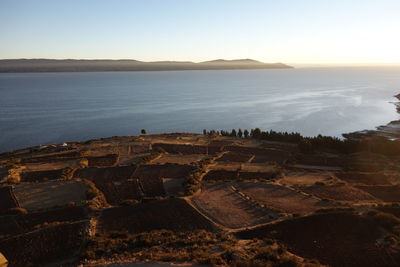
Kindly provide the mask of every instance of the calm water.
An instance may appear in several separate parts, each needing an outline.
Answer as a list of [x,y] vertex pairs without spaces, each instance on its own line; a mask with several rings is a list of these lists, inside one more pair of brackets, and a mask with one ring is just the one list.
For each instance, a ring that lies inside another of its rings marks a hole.
[[201,132],[203,128],[212,129],[252,128],[273,129],[279,131],[295,131],[311,136],[319,134],[340,136],[341,133],[373,128],[399,118],[391,101],[396,101],[392,96],[400,92],[400,68],[396,67],[378,68],[320,68],[273,70],[194,71],[141,72],[69,73],[34,73],[0,74],[0,151],[71,140],[80,140],[117,135],[136,135],[144,127],[149,133],[170,132]]

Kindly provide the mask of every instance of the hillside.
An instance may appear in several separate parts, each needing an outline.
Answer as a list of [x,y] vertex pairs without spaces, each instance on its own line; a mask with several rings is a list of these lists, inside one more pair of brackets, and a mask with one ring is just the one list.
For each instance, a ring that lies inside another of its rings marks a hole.
[[232,60],[217,60],[198,63],[183,61],[170,61],[148,62],[133,60],[83,60],[65,59],[61,60],[49,59],[5,59],[0,61],[0,73],[25,72],[84,72],[107,71],[156,71],[179,70],[210,70],[233,69],[262,69],[291,68],[293,67],[280,63],[264,63],[257,61],[248,59]]
[[[0,154],[0,251],[13,266],[57,266],[61,262],[66,266],[113,266],[119,262],[139,262],[136,266],[144,266],[140,262],[184,262],[206,266],[283,266],[304,267],[331,266],[335,267],[352,266],[400,266],[400,205],[400,175],[397,155],[393,156],[368,152],[342,153],[331,149],[307,151],[298,143],[208,134],[167,134],[115,137],[28,148]],[[168,263],[158,263],[150,266],[176,266]]]

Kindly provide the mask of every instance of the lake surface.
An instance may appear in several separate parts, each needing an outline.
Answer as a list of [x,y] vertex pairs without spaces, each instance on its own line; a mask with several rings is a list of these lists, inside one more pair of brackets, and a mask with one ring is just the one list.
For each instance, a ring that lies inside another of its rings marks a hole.
[[372,128],[400,118],[391,102],[397,100],[392,96],[400,92],[400,67],[360,67],[358,68],[311,68],[264,70],[129,72],[57,73],[22,73],[0,74],[0,151],[4,151],[36,145],[120,135],[137,135],[142,127],[150,133],[175,132],[200,132],[204,129],[260,128],[264,130],[289,131],[296,131],[308,136],[313,136],[318,134],[339,136],[343,133]]

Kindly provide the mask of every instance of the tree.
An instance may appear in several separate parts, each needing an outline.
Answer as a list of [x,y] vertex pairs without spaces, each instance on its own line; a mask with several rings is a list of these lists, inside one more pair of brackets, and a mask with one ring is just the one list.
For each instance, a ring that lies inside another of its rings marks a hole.
[[243,134],[242,130],[239,128],[237,135],[238,137],[242,138]]
[[141,129],[141,134],[144,134],[142,135],[146,134],[146,130],[145,129]]
[[203,135],[207,135],[207,130],[205,129],[203,129]]
[[249,132],[246,128],[244,131],[244,137],[247,138],[249,137]]
[[236,137],[237,135],[236,130],[234,129],[232,129],[231,134],[232,137]]
[[254,131],[252,128],[252,138],[254,138],[259,139],[261,136],[261,130],[259,128],[255,128]]

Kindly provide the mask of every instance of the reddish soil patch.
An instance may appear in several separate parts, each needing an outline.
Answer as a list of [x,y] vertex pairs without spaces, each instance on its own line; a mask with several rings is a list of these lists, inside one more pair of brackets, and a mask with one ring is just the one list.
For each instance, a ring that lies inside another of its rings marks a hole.
[[377,172],[383,170],[389,163],[390,162],[387,157],[384,156],[380,154],[378,154],[367,152],[360,152],[358,153],[354,153],[349,156],[346,161],[346,165],[347,165],[349,169],[351,169],[368,172]]
[[195,167],[191,165],[171,164],[154,164],[150,165],[140,165],[134,173],[134,177],[149,177],[170,178],[184,178],[196,168],[197,167]]
[[79,169],[75,174],[76,177],[85,178],[91,180],[96,186],[99,190],[103,192],[106,199],[108,203],[113,204],[120,204],[123,200],[130,199],[140,199],[143,195],[142,191],[139,184],[138,179],[131,179],[136,167],[131,166],[124,166],[122,167],[96,168],[89,168]]
[[314,195],[322,199],[331,199],[341,201],[376,201],[376,198],[375,198],[366,192],[353,187],[346,184],[322,185],[315,184],[310,186],[300,186],[298,187],[300,190],[309,194]]
[[147,177],[139,177],[139,181],[144,194],[149,197],[157,197],[159,196],[164,197],[166,194],[164,187],[162,178],[155,176],[151,176]]
[[176,231],[191,231],[199,229],[204,229],[210,231],[214,230],[214,226],[206,219],[188,204],[185,200],[177,198],[168,199],[139,204],[132,206],[111,208],[103,211],[99,219],[99,230],[104,233],[118,231],[127,231],[130,233],[135,233],[146,232],[154,230],[164,229]]
[[291,153],[287,151],[276,149],[268,149],[252,147],[229,146],[228,146],[223,149],[233,152],[244,154],[252,155],[256,156],[252,159],[251,163],[262,163],[269,162],[273,161],[281,164],[285,163],[291,156]]
[[344,166],[344,159],[340,157],[327,156],[323,155],[316,155],[302,154],[297,156],[296,160],[297,164],[304,165],[321,166],[325,166],[336,167],[336,166],[340,167]]
[[22,235],[7,239],[0,240],[0,250],[8,260],[11,266],[23,267],[28,266],[42,266],[46,264],[68,258],[74,257],[77,253],[83,242],[84,234],[84,230],[87,224],[86,222],[80,222],[78,223],[57,225],[45,228]]
[[278,217],[279,213],[256,205],[248,200],[244,198],[232,189],[230,184],[226,183],[214,183],[203,185],[201,192],[192,197],[192,201],[195,207],[214,221],[226,227],[234,229],[251,226],[272,221]]
[[382,172],[339,172],[335,175],[339,178],[347,182],[354,184],[375,185],[387,185],[391,184],[390,181],[390,177],[386,175]]
[[312,185],[316,183],[317,182],[322,182],[326,183],[332,181],[333,181],[333,174],[329,172],[319,171],[307,171],[301,170],[289,171],[286,167],[285,172],[285,176],[280,180],[281,184],[294,185]]
[[379,199],[386,202],[400,202],[400,186],[398,185],[396,186],[357,186],[357,188],[359,188],[365,191]]
[[110,155],[95,157],[86,157],[86,158],[88,161],[88,166],[91,167],[109,167],[113,166],[117,163],[118,157],[118,155],[116,154],[110,154]]
[[222,147],[231,145],[235,142],[232,141],[220,140],[215,140],[211,141],[208,145],[208,146],[215,147]]
[[377,210],[387,213],[391,214],[399,218],[400,218],[400,206],[383,206],[385,207],[380,207],[376,208]]
[[263,142],[260,146],[260,147],[265,148],[271,148],[276,149],[293,152],[297,152],[299,150],[297,144],[280,142],[272,141],[261,141]]
[[182,154],[208,154],[207,147],[208,146],[198,146],[182,144],[173,144],[159,143],[155,143],[151,145],[153,149],[160,148],[169,153]]
[[5,212],[12,208],[20,207],[19,206],[18,202],[13,192],[13,188],[10,186],[6,186],[4,187],[0,187],[0,214]]
[[35,226],[40,225],[44,223],[65,222],[72,222],[81,220],[86,219],[87,215],[85,207],[80,206],[76,206],[74,207],[66,207],[47,211],[24,214],[19,215],[1,216],[0,219],[0,235],[14,235],[19,234],[33,230]]
[[267,155],[270,150],[271,149],[267,149],[255,147],[237,146],[227,146],[223,148],[225,151],[229,151],[246,154],[255,155]]
[[225,181],[246,180],[271,180],[275,178],[277,174],[276,170],[272,168],[270,172],[258,172],[240,171],[216,170],[212,170],[208,172],[207,173],[203,178],[204,181]]
[[163,154],[162,156],[156,159],[151,161],[153,165],[154,164],[190,164],[201,160],[207,155],[199,154],[190,154],[186,155],[172,154]]
[[62,206],[72,202],[79,204],[86,199],[86,193],[87,187],[81,182],[73,180],[64,181],[60,181],[53,181],[37,183],[21,184],[16,185],[14,189],[14,193],[21,207],[30,210],[36,210],[52,208],[56,206]]
[[336,267],[346,267],[361,266],[365,267],[390,266],[399,266],[400,262],[400,255],[394,253],[389,250],[379,246],[376,241],[382,236],[383,232],[378,222],[368,217],[363,217],[350,213],[333,213],[309,216],[291,220],[287,220],[279,223],[237,233],[237,237],[246,239],[259,238],[265,238],[265,237],[277,239],[284,243],[290,252],[305,258],[314,258],[318,260],[323,264],[327,264]]
[[66,160],[79,158],[80,157],[80,153],[78,151],[74,151],[72,152],[64,153],[60,153],[48,155],[39,156],[35,157],[24,158],[20,161],[23,163],[33,163],[52,162],[64,161]]
[[242,171],[238,172],[238,179],[241,180],[273,180],[276,176],[277,174],[275,170],[271,170],[271,172],[252,172]]
[[288,213],[307,213],[315,211],[322,208],[327,207],[327,204],[322,202],[318,198],[310,196],[305,195],[294,190],[280,185],[268,183],[261,183],[242,182],[232,184],[241,192],[255,200],[267,206],[280,211]]
[[84,168],[76,170],[74,174],[74,178],[83,178],[88,179],[93,181],[97,179],[101,179],[104,180],[108,179],[116,181],[117,180],[125,180],[132,177],[132,175],[135,171],[135,167],[131,166],[123,166],[119,167],[115,167],[97,168]]
[[216,160],[216,161],[220,161],[237,162],[248,162],[253,156],[248,154],[244,154],[235,152],[227,152],[221,157]]
[[237,180],[238,178],[238,171],[234,171],[216,170],[212,170],[208,172],[207,173],[203,178],[204,181],[222,181]]
[[37,171],[23,172],[21,176],[21,180],[24,182],[41,182],[49,180],[54,180],[61,179],[65,170],[66,169],[58,169],[60,170],[55,170]]

